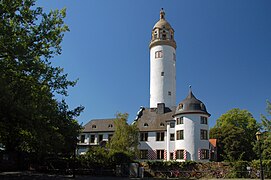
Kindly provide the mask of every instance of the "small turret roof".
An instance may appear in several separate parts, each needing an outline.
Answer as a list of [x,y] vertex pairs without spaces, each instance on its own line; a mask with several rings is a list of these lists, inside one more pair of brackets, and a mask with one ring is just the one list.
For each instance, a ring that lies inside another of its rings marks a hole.
[[182,101],[179,104],[176,109],[174,117],[175,116],[181,114],[205,114],[209,116],[211,115],[207,112],[207,110],[204,104],[204,103],[197,99],[192,92],[191,85],[189,91],[189,92],[187,97]]

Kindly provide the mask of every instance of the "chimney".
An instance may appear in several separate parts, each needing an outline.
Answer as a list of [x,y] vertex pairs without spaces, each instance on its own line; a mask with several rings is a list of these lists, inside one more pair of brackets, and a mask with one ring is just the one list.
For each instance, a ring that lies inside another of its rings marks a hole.
[[157,106],[157,114],[164,114],[165,112],[165,103],[158,103]]

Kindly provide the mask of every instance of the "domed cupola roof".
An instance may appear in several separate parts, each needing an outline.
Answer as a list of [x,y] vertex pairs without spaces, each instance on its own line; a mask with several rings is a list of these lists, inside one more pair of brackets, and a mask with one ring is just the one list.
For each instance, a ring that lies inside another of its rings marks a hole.
[[182,101],[179,103],[176,109],[176,111],[174,116],[181,114],[205,114],[209,116],[211,115],[207,112],[207,110],[204,104],[204,103],[197,99],[192,92],[191,86],[189,92],[189,93],[187,97]]
[[163,28],[168,30],[172,29],[171,25],[166,21],[165,17],[165,13],[163,9],[163,7],[160,12],[160,20],[154,25],[153,29],[158,28],[163,29]]
[[163,45],[167,45],[171,46],[176,49],[176,43],[174,39],[174,30],[171,26],[166,20],[165,17],[165,13],[163,9],[163,7],[160,12],[160,18],[158,22],[154,25],[152,32],[152,38],[149,47],[150,48],[154,47],[152,46]]

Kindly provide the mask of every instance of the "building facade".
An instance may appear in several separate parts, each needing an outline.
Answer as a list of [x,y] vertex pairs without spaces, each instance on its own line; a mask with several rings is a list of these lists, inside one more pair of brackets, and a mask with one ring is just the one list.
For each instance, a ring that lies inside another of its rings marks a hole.
[[[208,120],[210,116],[203,102],[195,97],[190,86],[187,97],[176,106],[176,43],[174,39],[174,30],[166,20],[164,9],[160,10],[160,18],[153,28],[152,31],[151,41],[149,45],[150,51],[150,107],[141,107],[133,123],[136,123],[140,132],[140,142],[139,146],[140,154],[139,159],[144,160],[169,160],[184,161],[188,160],[197,161],[208,161],[210,157],[209,130]],[[90,145],[100,145],[106,143],[114,133],[114,126],[113,119],[102,119],[100,120],[92,120],[85,125],[78,148],[78,153],[84,153]]]

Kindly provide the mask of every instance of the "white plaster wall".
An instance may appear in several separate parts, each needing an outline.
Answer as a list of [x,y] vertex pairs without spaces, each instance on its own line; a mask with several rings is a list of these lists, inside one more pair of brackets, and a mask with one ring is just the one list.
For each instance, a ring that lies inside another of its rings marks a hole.
[[175,149],[175,139],[174,141],[170,141],[170,134],[173,133],[175,134],[175,126],[174,128],[170,128],[170,123],[167,123],[167,135],[166,144],[167,156],[167,160],[170,160],[170,153],[173,153]]
[[166,140],[167,136],[166,135],[166,131],[165,134],[164,141],[156,141],[156,132],[148,132],[148,141],[140,141],[139,149],[150,149],[154,150],[159,149],[166,149]]
[[[157,107],[157,103],[165,103],[166,107],[171,107],[176,105],[176,61],[173,60],[173,53],[176,54],[176,50],[172,47],[167,45],[157,45],[159,46],[152,47],[150,50],[150,107],[153,108]],[[162,50],[163,52],[163,57],[161,58],[155,58],[155,53],[156,51],[160,51]],[[161,76],[161,72],[164,72],[164,76]],[[168,91],[170,91],[172,95],[168,95]]]
[[[85,144],[95,145],[98,144],[98,139],[100,134],[104,135],[103,136],[103,140],[108,141],[108,136],[111,134],[113,134],[113,132],[96,132],[94,133],[84,133],[80,134],[79,138],[80,137],[82,136],[80,135],[85,135],[84,145]],[[90,143],[91,139],[91,135],[95,135],[95,138],[94,143]]]
[[[209,141],[207,140],[201,140],[200,137],[200,130],[202,129],[209,130],[208,125],[204,124],[200,124],[200,117],[205,115],[195,114],[185,114],[187,115],[182,115],[184,119],[184,123],[179,125],[176,125],[175,130],[184,130],[184,139],[182,140],[176,140],[175,143],[175,149],[185,149],[187,152],[187,160],[199,161],[198,152],[199,149],[209,149]],[[175,118],[181,117],[180,115]]]

